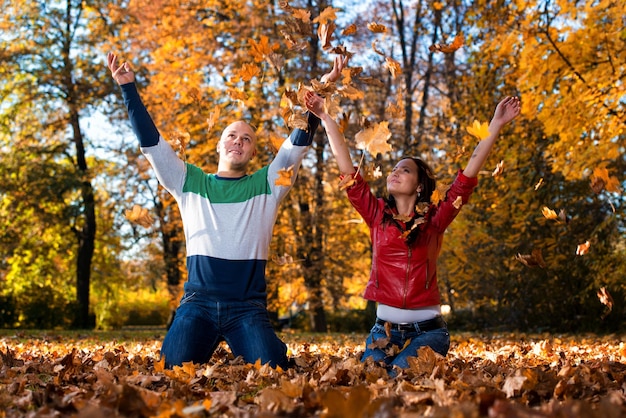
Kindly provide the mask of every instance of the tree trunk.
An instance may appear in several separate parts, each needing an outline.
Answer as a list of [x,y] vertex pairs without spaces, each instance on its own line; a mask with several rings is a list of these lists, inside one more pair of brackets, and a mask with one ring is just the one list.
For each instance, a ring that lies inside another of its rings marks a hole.
[[91,328],[95,325],[89,314],[90,282],[92,260],[95,247],[96,227],[95,200],[93,187],[88,177],[88,169],[86,161],[83,135],[80,128],[78,111],[70,107],[70,117],[73,130],[73,139],[76,149],[76,163],[79,173],[82,178],[81,187],[81,196],[83,204],[82,221],[82,226],[76,226],[76,232],[78,240],[78,249],[76,269],[76,288],[77,308],[74,326],[80,329]]

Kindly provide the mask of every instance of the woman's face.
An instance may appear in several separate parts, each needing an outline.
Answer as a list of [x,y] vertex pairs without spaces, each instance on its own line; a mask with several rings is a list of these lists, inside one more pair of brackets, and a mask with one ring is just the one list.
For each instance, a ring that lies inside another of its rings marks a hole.
[[399,161],[388,176],[387,179],[387,189],[389,194],[395,197],[401,195],[406,195],[408,196],[417,195],[419,186],[418,177],[418,169],[416,164],[412,159],[408,158]]

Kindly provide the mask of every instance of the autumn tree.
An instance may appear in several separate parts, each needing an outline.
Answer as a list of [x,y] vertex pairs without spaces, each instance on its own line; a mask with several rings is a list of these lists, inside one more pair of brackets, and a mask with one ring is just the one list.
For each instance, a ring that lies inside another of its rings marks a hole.
[[5,96],[4,109],[18,111],[23,108],[14,106],[20,102],[32,103],[47,129],[32,133],[34,139],[47,147],[50,142],[55,143],[56,158],[64,158],[73,169],[76,182],[72,185],[76,193],[65,195],[72,210],[65,213],[64,221],[68,232],[72,232],[77,244],[75,256],[75,286],[77,309],[75,316],[75,325],[82,328],[92,326],[89,315],[90,280],[96,235],[96,203],[93,182],[96,174],[89,168],[88,142],[83,123],[111,88],[112,84],[100,81],[101,61],[95,48],[101,35],[96,26],[89,27],[88,21],[97,18],[87,3],[67,0],[62,2],[17,1],[5,7],[1,22],[3,35],[2,40],[2,61],[14,71],[3,73],[2,82],[4,90],[12,92],[10,96]]

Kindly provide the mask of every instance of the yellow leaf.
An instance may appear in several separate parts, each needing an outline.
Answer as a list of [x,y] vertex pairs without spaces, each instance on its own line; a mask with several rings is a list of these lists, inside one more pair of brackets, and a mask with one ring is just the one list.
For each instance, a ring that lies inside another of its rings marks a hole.
[[551,220],[559,220],[559,217],[555,211],[545,206],[542,209],[542,213],[545,218]]
[[278,177],[275,182],[276,187],[277,186],[284,186],[289,187],[292,185],[293,169],[293,164],[292,166],[278,170]]
[[485,122],[481,123],[476,120],[475,119],[472,126],[469,126],[466,128],[468,132],[469,133],[474,136],[482,140],[488,137],[489,135],[489,124]]
[[384,154],[392,149],[391,145],[386,141],[391,138],[391,133],[388,128],[388,122],[384,121],[372,126],[357,133],[355,137],[356,143],[356,147],[359,149],[366,150],[374,157],[380,154]]

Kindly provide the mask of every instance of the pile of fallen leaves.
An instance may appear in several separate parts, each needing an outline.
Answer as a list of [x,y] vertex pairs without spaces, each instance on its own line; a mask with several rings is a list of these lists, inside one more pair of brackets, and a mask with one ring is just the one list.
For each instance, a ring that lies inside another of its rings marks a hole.
[[295,366],[287,370],[276,370],[261,364],[246,364],[233,357],[226,346],[219,347],[209,364],[187,364],[167,371],[158,357],[162,335],[142,337],[123,335],[114,336],[40,333],[36,335],[6,333],[0,340],[0,417],[28,416],[127,417],[155,416],[162,417],[206,416],[265,417],[277,416],[364,417],[422,416],[445,417],[626,417],[626,346],[618,337],[499,335],[480,336],[454,335],[450,353],[444,358],[425,348],[407,369],[391,379],[383,368],[371,362],[360,363],[365,335],[324,334],[316,336],[293,334],[281,335],[288,344]]

